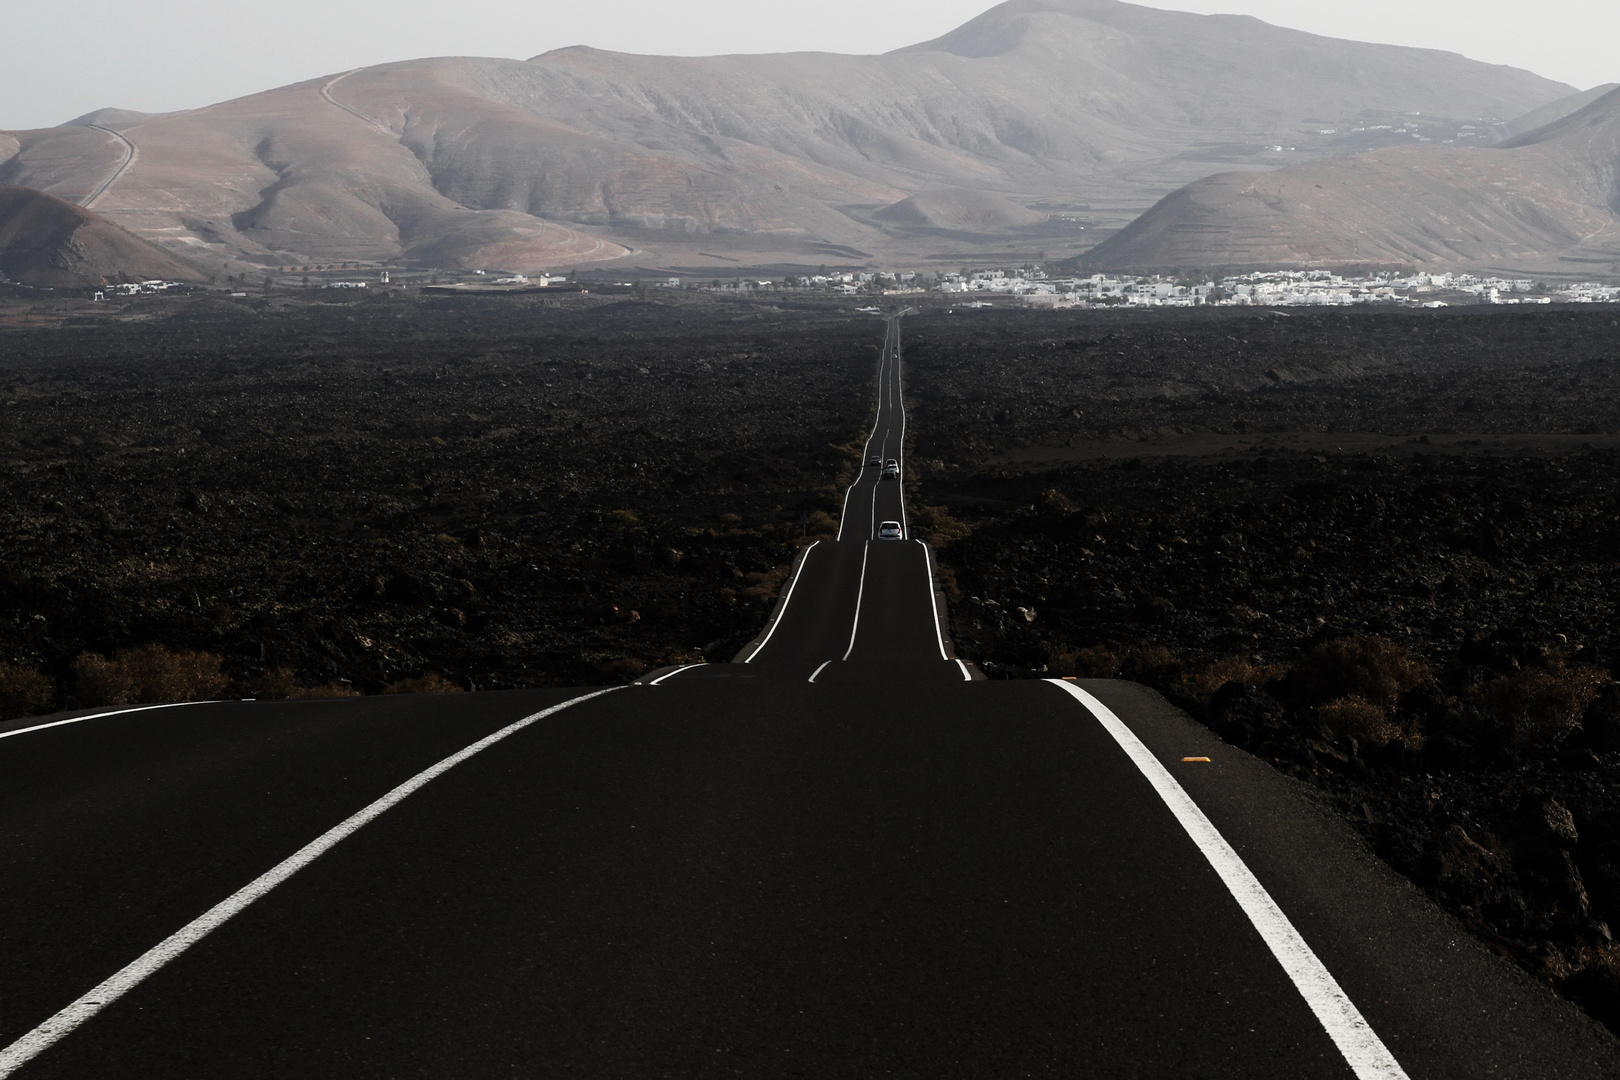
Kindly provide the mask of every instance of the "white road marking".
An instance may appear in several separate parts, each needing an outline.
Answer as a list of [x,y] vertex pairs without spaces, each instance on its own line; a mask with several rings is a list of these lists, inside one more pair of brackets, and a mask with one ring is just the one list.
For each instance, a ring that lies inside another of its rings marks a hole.
[[811,544],[806,550],[782,603],[781,607],[761,641],[743,662],[750,663],[765,646],[785,617],[794,591],[805,566],[809,561],[811,552],[821,541],[817,541]]
[[138,712],[198,705],[222,703],[217,701],[202,701],[198,702],[184,702],[139,706],[89,714],[50,722],[0,733],[0,740],[51,728],[112,716]]
[[644,685],[652,686],[656,686],[668,679],[685,671],[693,668],[707,666],[702,663],[684,665],[657,678]]
[[[839,523],[839,529],[835,537],[835,541],[841,541],[844,527],[848,517],[848,505],[850,496],[858,485],[860,481],[859,474],[856,479],[846,491],[843,509]],[[864,465],[862,471],[864,474]]]
[[1099,721],[1145,777],[1222,880],[1342,1054],[1358,1080],[1408,1080],[1406,1073],[1295,927],[1235,851],[1186,792],[1139,738],[1104,703],[1071,682],[1047,680],[1073,696]]
[[964,681],[972,681],[971,673],[969,672],[965,663],[959,658],[955,660],[962,671],[964,677]]
[[884,374],[889,352],[889,336],[893,328],[892,324],[886,326],[885,342],[882,349],[877,379],[879,390],[879,397],[872,426],[864,446],[861,468],[854,480],[846,491],[843,510],[835,540],[841,541],[848,514],[848,506],[850,497],[864,476],[870,456],[871,440],[876,438],[883,411],[883,389],[885,381]]
[[[907,418],[903,403],[903,383],[901,379],[899,361],[900,347],[897,339],[895,350],[896,362],[895,376],[900,408],[900,446],[898,451],[899,473],[896,479],[899,486],[902,529],[909,536],[909,518],[906,508],[905,487],[907,471],[906,467],[905,438]],[[896,331],[898,340],[898,320],[896,320]]]
[[[864,478],[867,467],[863,462],[870,459],[871,444],[881,431],[883,435],[879,456],[880,461],[887,461],[887,443],[891,435],[890,425],[883,422],[886,409],[901,407],[900,447],[896,452],[901,471],[897,481],[903,485],[905,416],[900,396],[903,388],[899,375],[900,350],[899,345],[899,322],[897,316],[888,321],[880,359],[878,378],[879,396],[877,414],[865,445],[861,472],[846,491],[843,513],[836,539],[841,540],[848,521],[849,501],[855,489]],[[881,463],[872,489],[868,538],[874,536],[878,521],[875,505],[883,480]],[[900,516],[904,531],[910,532],[902,487],[900,494],[901,510]]]
[[863,561],[857,599],[857,606],[852,625],[852,629],[849,646],[842,660],[847,661],[853,651],[858,630],[861,606],[864,593],[864,582],[869,554],[871,549],[871,541],[867,541],[863,549]]
[[819,674],[833,661],[829,660],[824,662],[819,666],[818,666],[808,680],[808,682],[813,684]]
[[[937,600],[937,592],[930,550],[925,542],[919,540],[915,542],[923,546],[928,573],[928,586],[936,637],[942,659],[948,661],[952,659],[947,653],[944,645],[942,628]],[[971,681],[971,676],[963,665],[963,672],[965,681]]]
[[0,1079],[11,1076],[16,1070],[80,1026],[260,898],[378,816],[453,767],[533,723],[589,700],[624,688],[613,687],[577,697],[518,720],[414,776],[362,810],[354,814],[194,920],[0,1052]]

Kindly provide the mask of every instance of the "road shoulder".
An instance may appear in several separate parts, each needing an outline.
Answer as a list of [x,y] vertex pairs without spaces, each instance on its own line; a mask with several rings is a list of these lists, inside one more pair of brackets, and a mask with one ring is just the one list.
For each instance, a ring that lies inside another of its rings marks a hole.
[[[1122,681],[1086,680],[1079,684],[1120,716],[1188,792],[1267,889],[1414,1078],[1597,1078],[1620,1076],[1620,1043],[1576,1006],[1557,997],[1509,961],[1495,955],[1368,849],[1364,841],[1306,786],[1223,741],[1148,688]],[[1185,757],[1208,757],[1210,762],[1182,762]]]

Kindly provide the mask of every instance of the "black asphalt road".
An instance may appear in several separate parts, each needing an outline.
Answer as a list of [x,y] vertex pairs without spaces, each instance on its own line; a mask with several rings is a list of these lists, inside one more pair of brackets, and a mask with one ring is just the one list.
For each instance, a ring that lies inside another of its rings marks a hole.
[[874,422],[865,445],[862,470],[846,495],[838,541],[857,542],[876,538],[878,525],[884,521],[895,521],[907,527],[900,479],[883,477],[883,466],[891,460],[896,462],[903,478],[906,464],[904,440],[906,419],[903,403],[904,386],[901,359],[901,319],[888,319],[876,377],[878,399]]
[[[838,539],[816,543],[806,552],[765,631],[738,654],[737,661],[755,669],[743,674],[726,668],[681,672],[680,678],[778,677],[827,684],[930,681],[961,682],[973,678],[968,664],[957,661],[945,642],[930,553],[922,542],[910,539],[901,480],[883,477],[883,465],[892,460],[905,470],[901,318],[889,318],[877,371],[878,403],[861,470],[846,496]],[[886,521],[901,523],[904,536],[897,540],[878,539],[879,526]]]
[[[926,549],[912,541],[869,541],[852,509],[844,538],[812,547],[768,632],[735,663],[655,675],[532,722],[423,784],[113,999],[102,993],[62,1022],[50,1018],[312,840],[449,756],[580,691],[180,706],[34,729],[0,726],[0,964],[0,1076],[79,1078],[887,1077],[1310,1078],[1620,1077],[1616,1040],[1468,938],[1296,786],[1130,683],[1084,684],[1146,746],[1142,765],[1086,706],[1057,684],[968,681],[938,632]],[[1354,1070],[1223,878],[1144,771],[1162,767],[1207,817],[1398,1063],[1392,1071]],[[883,362],[898,399],[898,329]]]

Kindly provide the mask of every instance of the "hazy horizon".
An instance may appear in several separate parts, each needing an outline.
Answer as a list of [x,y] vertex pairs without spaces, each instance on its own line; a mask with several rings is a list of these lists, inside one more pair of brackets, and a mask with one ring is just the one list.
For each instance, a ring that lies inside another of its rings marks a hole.
[[[0,46],[0,129],[48,128],[102,107],[164,112],[194,108],[350,68],[435,55],[478,55],[523,58],[574,44],[630,53],[677,55],[781,51],[886,52],[938,36],[996,5],[990,0],[907,0],[875,8],[864,0],[822,0],[812,8],[764,7],[748,0],[688,0],[679,7],[649,0],[602,0],[588,9],[499,0],[464,9],[447,25],[441,5],[415,0],[350,0],[339,8],[312,0],[273,0],[249,7],[194,0],[148,0],[136,10],[114,0],[96,0],[73,8],[17,5]],[[1477,60],[1523,68],[1582,89],[1620,79],[1620,65],[1610,43],[1620,37],[1620,9],[1610,0],[1564,0],[1559,20],[1526,21],[1522,5],[1501,0],[1432,0],[1420,6],[1401,0],[1367,0],[1353,7],[1329,0],[1135,0],[1161,9],[1251,15],[1267,22],[1333,37],[1453,51]]]

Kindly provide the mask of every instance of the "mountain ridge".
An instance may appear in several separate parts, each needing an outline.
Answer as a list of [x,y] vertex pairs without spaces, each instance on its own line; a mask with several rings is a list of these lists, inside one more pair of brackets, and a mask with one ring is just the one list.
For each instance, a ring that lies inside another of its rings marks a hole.
[[1361,263],[1588,276],[1595,272],[1620,273],[1620,91],[1618,87],[1565,117],[1489,148],[1401,147],[1308,163],[1271,173],[1225,173],[1201,179],[1167,196],[1133,223],[1084,255],[1081,263],[1102,270],[1141,270],[1174,268],[1239,269],[1336,266]]
[[[1252,20],[1193,15],[1104,0],[1010,0],[938,39],[876,56],[812,53],[686,57],[639,56],[575,46],[522,60],[456,57],[401,61],[343,72],[180,113],[151,116],[103,109],[58,128],[0,134],[0,179],[78,202],[105,185],[95,209],[172,250],[209,254],[227,267],[372,259],[444,267],[537,269],[585,264],[685,266],[827,262],[827,250],[858,251],[871,263],[923,265],[1021,245],[1033,256],[1075,254],[1185,183],[1231,166],[1272,167],[1406,134],[1395,121],[1411,112],[1490,124],[1568,96],[1573,88],[1530,74],[1436,53],[1316,37]],[[927,226],[899,206],[933,188],[972,190],[1020,207],[987,232]]]

